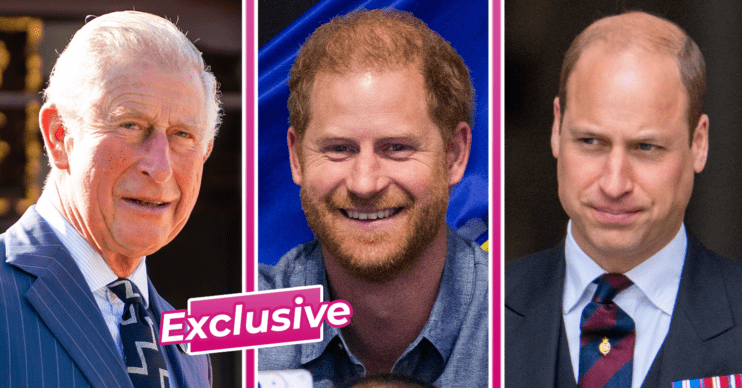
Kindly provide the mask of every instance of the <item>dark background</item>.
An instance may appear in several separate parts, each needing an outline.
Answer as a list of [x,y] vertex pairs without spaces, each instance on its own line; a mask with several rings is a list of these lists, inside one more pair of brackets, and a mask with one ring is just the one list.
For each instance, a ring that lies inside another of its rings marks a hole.
[[259,16],[258,29],[258,49],[266,43],[288,26],[320,0],[295,0],[287,1],[265,0],[258,0],[258,12]]
[[[43,87],[45,87],[58,53],[62,51],[72,36],[83,24],[86,14],[99,15],[118,10],[135,9],[166,17],[178,25],[203,53],[205,61],[212,69],[221,85],[225,112],[223,124],[215,141],[213,152],[205,164],[200,195],[188,223],[179,235],[167,246],[147,258],[149,276],[160,294],[177,309],[186,309],[188,298],[209,296],[241,292],[242,267],[241,190],[241,108],[241,52],[242,48],[241,25],[241,0],[193,0],[189,1],[165,0],[129,0],[125,2],[114,0],[81,1],[63,0],[25,0],[3,2],[0,6],[0,16],[12,17],[29,16],[41,19],[44,25],[44,35],[38,50],[43,62]],[[241,352],[224,352],[210,355],[213,365],[214,387],[237,387],[241,385]],[[4,230],[21,215],[14,211],[0,219],[0,232]],[[20,94],[0,91],[0,99],[4,103],[26,98]],[[40,180],[46,177],[48,162],[42,156]],[[30,98],[40,99],[40,95],[31,94]]]
[[505,2],[505,257],[507,264],[522,256],[555,246],[566,236],[567,217],[560,204],[557,191],[556,160],[552,157],[549,140],[553,117],[552,102],[558,91],[558,81],[563,55],[574,37],[596,19],[627,10],[642,10],[661,16],[678,24],[696,41],[706,61],[707,87],[705,110],[710,119],[709,135],[710,141],[708,160],[703,172],[696,175],[694,191],[686,214],[686,228],[709,248],[727,257],[742,261],[742,151],[742,132],[739,127],[742,118],[742,2],[712,0],[704,2],[678,1],[614,1],[519,0]]

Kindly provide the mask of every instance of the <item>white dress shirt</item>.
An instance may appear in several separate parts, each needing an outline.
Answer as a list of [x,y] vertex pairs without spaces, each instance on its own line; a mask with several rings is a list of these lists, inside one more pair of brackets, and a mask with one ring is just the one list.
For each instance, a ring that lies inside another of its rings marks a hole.
[[[673,240],[657,253],[625,274],[634,284],[616,296],[614,302],[635,321],[636,337],[633,360],[632,388],[640,388],[668,332],[677,295],[687,247],[686,229],[683,224]],[[580,323],[582,312],[596,291],[597,285],[591,282],[606,272],[579,247],[572,234],[572,224],[570,220],[565,246],[566,269],[563,299],[563,315],[573,369],[576,382],[579,376],[580,334]]]
[[[122,360],[124,359],[124,352],[119,327],[119,323],[123,314],[124,303],[106,286],[118,278],[102,257],[60,213],[43,193],[35,207],[40,216],[50,225],[55,234],[69,252],[80,270],[91,291],[117,347]],[[127,277],[137,286],[144,301],[145,308],[149,308],[149,295],[146,265],[146,257],[142,257],[140,263],[131,275]],[[173,387],[175,377],[167,355],[164,354],[167,367],[171,377],[169,386]]]

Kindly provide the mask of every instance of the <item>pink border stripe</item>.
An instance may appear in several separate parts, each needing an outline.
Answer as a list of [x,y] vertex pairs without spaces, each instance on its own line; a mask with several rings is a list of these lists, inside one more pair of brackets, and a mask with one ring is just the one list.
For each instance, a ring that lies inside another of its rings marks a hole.
[[489,248],[493,259],[491,265],[493,278],[491,282],[492,292],[492,315],[491,319],[492,333],[492,355],[491,359],[492,377],[492,387],[500,387],[501,324],[500,320],[501,312],[500,294],[501,272],[501,242],[500,238],[501,220],[501,165],[500,161],[501,147],[501,130],[500,126],[501,86],[501,10],[500,1],[494,0],[492,4],[492,34],[491,38],[493,55],[492,62],[492,136],[492,205],[493,213],[491,218],[492,232],[492,240]]
[[[245,94],[243,98],[243,108],[245,112],[245,158],[246,162],[245,169],[245,196],[246,200],[245,207],[246,216],[245,227],[245,260],[244,264],[245,274],[244,292],[250,292],[255,290],[254,275],[256,258],[254,256],[254,222],[255,218],[254,209],[255,189],[254,184],[255,170],[256,166],[253,165],[255,145],[254,140],[255,129],[254,124],[255,89],[254,76],[256,71],[254,67],[255,51],[254,38],[255,34],[254,17],[254,0],[247,0],[243,3],[245,19],[244,29],[245,33],[244,41],[245,61]],[[244,350],[245,373],[244,380],[246,388],[256,386],[255,365],[255,350]]]

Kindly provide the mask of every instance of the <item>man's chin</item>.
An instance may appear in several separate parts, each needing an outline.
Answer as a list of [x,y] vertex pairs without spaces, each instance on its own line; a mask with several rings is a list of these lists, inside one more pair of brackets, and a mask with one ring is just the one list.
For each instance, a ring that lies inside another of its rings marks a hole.
[[358,250],[354,252],[349,252],[341,248],[339,252],[331,247],[327,247],[329,253],[348,274],[362,281],[369,283],[382,283],[393,280],[413,267],[418,255],[410,252],[359,252]]
[[326,253],[348,274],[362,281],[370,283],[383,283],[395,279],[403,274],[412,270],[422,255],[434,241],[436,234],[433,230],[417,230],[413,228],[393,233],[372,236],[362,236],[350,234],[344,234],[320,237],[320,241]]

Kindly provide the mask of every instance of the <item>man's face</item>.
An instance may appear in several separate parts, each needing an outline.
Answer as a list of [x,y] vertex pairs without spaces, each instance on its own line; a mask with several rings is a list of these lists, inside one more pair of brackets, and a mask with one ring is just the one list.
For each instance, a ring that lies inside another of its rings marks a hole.
[[128,66],[121,66],[110,73],[108,86],[101,96],[83,116],[81,129],[69,131],[64,143],[70,167],[61,173],[66,175],[65,188],[72,202],[70,220],[89,242],[106,256],[110,254],[134,258],[153,253],[173,239],[185,224],[194,206],[199,190],[203,165],[210,151],[211,143],[203,140],[207,136],[204,92],[198,73],[182,71],[164,71],[157,66],[144,63],[138,63]]
[[401,70],[381,72],[370,71],[345,74],[317,74],[311,94],[312,119],[300,143],[291,127],[289,131],[289,147],[291,152],[294,181],[301,186],[302,205],[310,227],[321,242],[326,252],[347,270],[363,280],[374,281],[388,279],[411,265],[436,238],[445,238],[445,215],[447,207],[449,185],[456,183],[460,177],[451,177],[447,168],[447,156],[439,130],[429,118],[423,79],[416,67],[412,66]]
[[692,189],[694,173],[702,170],[706,161],[708,120],[705,115],[701,118],[690,147],[686,115],[688,98],[675,60],[669,56],[649,53],[636,47],[616,53],[597,43],[583,53],[567,83],[567,105],[561,124],[557,98],[554,105],[555,116],[551,140],[553,153],[557,160],[559,195],[563,207],[573,222],[572,232],[580,247],[595,260],[627,260],[635,265],[651,256],[667,244],[679,230]]

